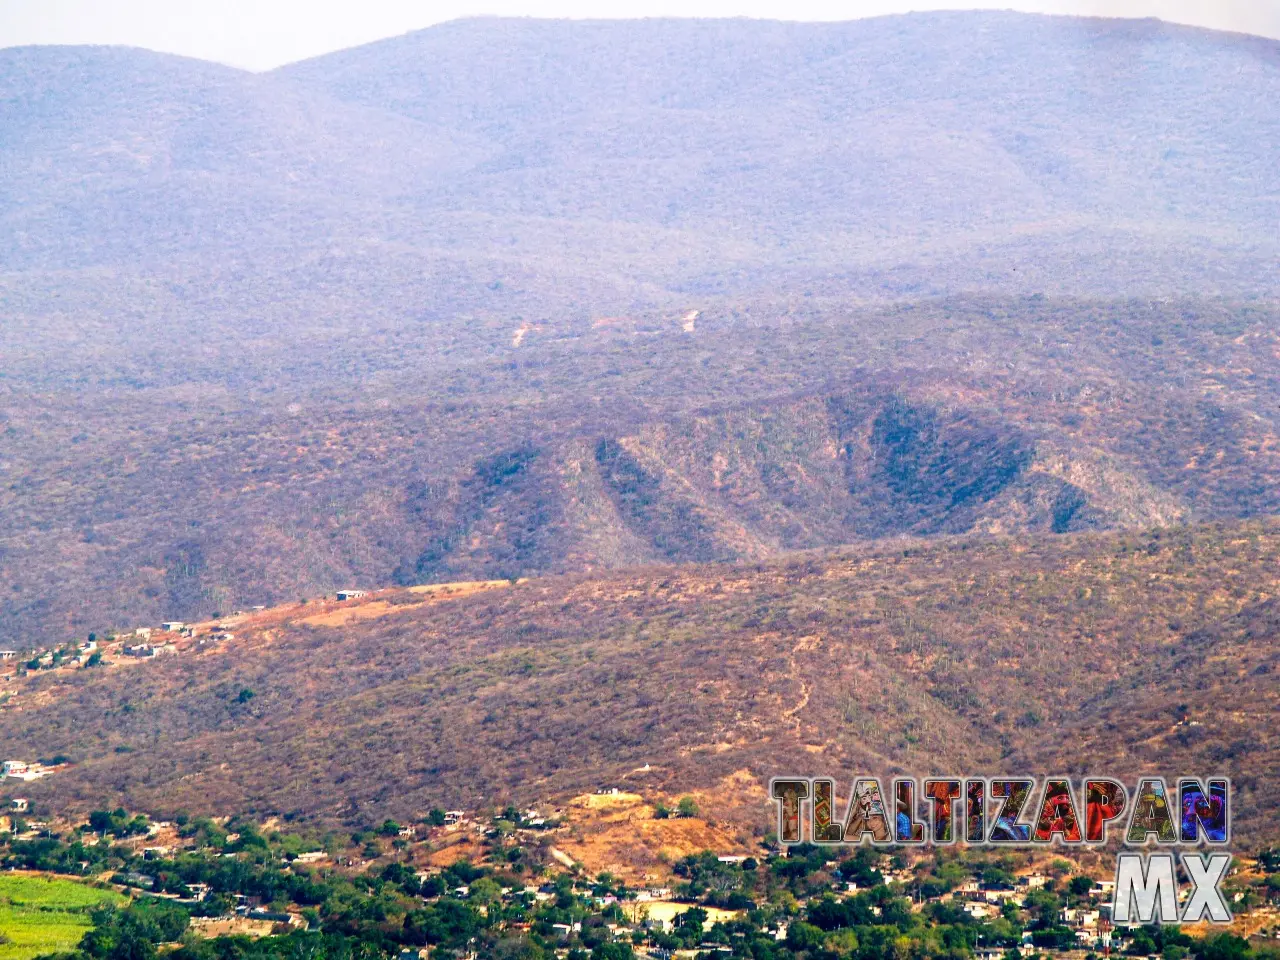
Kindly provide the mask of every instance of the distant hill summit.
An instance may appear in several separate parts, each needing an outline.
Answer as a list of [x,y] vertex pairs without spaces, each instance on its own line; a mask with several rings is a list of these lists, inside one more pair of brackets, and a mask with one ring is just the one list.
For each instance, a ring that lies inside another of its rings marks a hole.
[[728,264],[767,283],[846,284],[875,293],[1001,286],[1070,289],[1223,289],[1213,267],[1191,261],[1221,256],[1229,233],[1259,241],[1280,218],[1274,101],[1280,93],[1280,43],[1144,21],[973,12],[915,14],[824,25],[735,20],[554,21],[483,19],[459,21],[282,68],[281,74],[351,103],[374,106],[484,138],[491,154],[460,181],[420,191],[424,209],[468,210],[494,216],[625,223],[695,237],[717,252],[713,264],[678,267],[667,282],[709,290],[723,288]]
[[[17,48],[0,52],[1,244],[9,269],[126,265],[201,284],[175,257],[252,266],[233,288],[270,279],[321,251],[353,258],[338,293],[365,304],[393,290],[397,261],[415,256],[449,288],[436,307],[437,320],[461,305],[502,310],[502,298],[470,295],[481,275],[514,271],[550,276],[601,301],[658,303],[692,289],[704,294],[780,288],[890,295],[981,289],[1077,292],[1230,292],[1274,290],[1280,145],[1273,104],[1280,101],[1280,43],[1147,21],[1085,19],[977,12],[916,14],[823,25],[735,20],[560,21],[483,19],[458,21],[256,75],[200,62],[123,48]],[[529,304],[560,308],[574,297],[545,293]],[[315,277],[295,276],[286,285],[304,296]]]

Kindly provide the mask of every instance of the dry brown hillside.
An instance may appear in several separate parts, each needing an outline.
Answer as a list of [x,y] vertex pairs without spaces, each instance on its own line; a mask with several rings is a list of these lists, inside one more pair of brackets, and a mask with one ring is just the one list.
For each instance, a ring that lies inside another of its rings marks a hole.
[[[153,811],[244,811],[360,822],[416,815],[429,807],[562,798],[608,786],[669,795],[696,789],[713,806],[712,787],[731,775],[757,781],[779,773],[962,773],[1050,767],[1056,771],[1230,774],[1238,787],[1237,834],[1250,843],[1276,838],[1276,803],[1261,787],[1276,778],[1277,632],[1273,608],[1280,558],[1280,523],[1255,521],[1033,540],[1025,538],[912,540],[739,567],[708,565],[533,580],[460,596],[393,590],[366,599],[378,615],[341,617],[315,603],[268,612],[237,627],[236,639],[143,664],[40,674],[0,711],[0,737],[14,756],[68,755],[75,765],[28,788],[32,797],[85,808],[116,802]],[[767,813],[751,790],[725,790],[721,815],[763,825]]]

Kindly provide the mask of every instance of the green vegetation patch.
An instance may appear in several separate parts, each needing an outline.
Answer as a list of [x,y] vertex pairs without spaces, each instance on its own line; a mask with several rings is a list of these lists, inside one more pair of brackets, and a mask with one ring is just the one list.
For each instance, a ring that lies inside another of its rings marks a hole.
[[40,876],[0,876],[0,939],[0,960],[29,960],[39,955],[73,949],[92,925],[90,910],[104,902],[121,903],[125,898],[114,891],[95,888],[76,881]]

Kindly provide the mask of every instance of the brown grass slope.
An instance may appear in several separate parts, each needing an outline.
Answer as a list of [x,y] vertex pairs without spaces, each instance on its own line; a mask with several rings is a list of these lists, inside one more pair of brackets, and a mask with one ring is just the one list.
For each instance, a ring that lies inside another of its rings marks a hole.
[[[610,784],[648,792],[707,789],[744,768],[759,780],[780,773],[969,773],[1080,768],[1130,777],[1140,772],[1229,774],[1240,784],[1236,831],[1248,844],[1276,837],[1276,800],[1263,788],[1276,765],[1273,674],[1277,637],[1272,611],[1280,524],[1256,521],[1135,533],[1081,534],[1061,538],[901,541],[890,547],[810,555],[757,567],[695,566],[542,580],[423,606],[420,593],[382,596],[405,608],[331,628],[302,625],[305,610],[217,650],[141,665],[39,678],[0,714],[0,735],[13,755],[69,755],[76,766],[29,788],[35,798],[84,807],[118,801],[153,810],[247,811],[359,821],[412,816],[431,806],[561,797]],[[1173,724],[1170,707],[1180,704],[1204,725],[1168,751],[1152,748],[1152,726]],[[1175,685],[1151,688],[1150,672],[1174,664]],[[1121,705],[1119,690],[1137,698],[1132,717]],[[767,810],[736,811],[762,825]]]
[[1261,601],[1247,603],[1239,612],[1191,632],[1182,644],[1150,655],[1146,663],[1127,677],[1116,679],[1084,705],[1082,721],[1071,723],[1059,746],[1049,745],[1050,767],[1082,773],[1090,764],[1089,757],[1114,757],[1119,766],[1166,770],[1171,775],[1194,770],[1232,772],[1235,801],[1251,830],[1263,809],[1274,822],[1271,797],[1280,778],[1280,745],[1274,719],[1280,715],[1280,606],[1275,598],[1274,586]]

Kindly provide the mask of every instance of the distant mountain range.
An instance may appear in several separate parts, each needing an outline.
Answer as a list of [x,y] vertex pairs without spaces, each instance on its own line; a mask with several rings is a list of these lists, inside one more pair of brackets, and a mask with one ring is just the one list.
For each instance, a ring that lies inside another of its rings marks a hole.
[[933,13],[832,24],[675,20],[588,22],[463,20],[261,74],[119,47],[0,50],[0,638],[10,645],[362,584],[619,568],[636,563],[750,559],[884,536],[1076,530],[1260,514],[1276,509],[1279,372],[1275,345],[1280,253],[1280,43],[1158,23],[987,13]]
[[[156,346],[159,362],[191,363],[191,336],[222,349],[251,337],[261,350],[297,339],[429,326],[436,336],[485,319],[549,321],[761,294],[899,297],[974,291],[1124,295],[1275,293],[1280,215],[1280,43],[1159,23],[990,13],[926,13],[834,24],[677,20],[586,22],[486,19],[459,21],[257,75],[191,60],[122,48],[17,48],[0,51],[0,246],[9,326],[40,345],[109,352],[121,341]],[[68,310],[93,316],[67,337]]]

